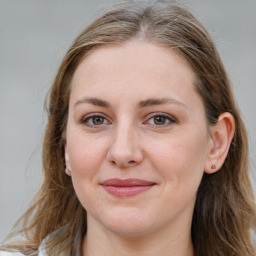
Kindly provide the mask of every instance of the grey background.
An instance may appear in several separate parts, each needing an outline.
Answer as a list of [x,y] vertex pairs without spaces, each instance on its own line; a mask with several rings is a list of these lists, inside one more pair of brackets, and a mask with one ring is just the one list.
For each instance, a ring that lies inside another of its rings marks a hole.
[[[0,0],[0,151],[0,240],[1,242],[10,230],[13,224],[26,208],[39,187],[42,180],[41,171],[41,151],[42,137],[46,121],[46,117],[43,107],[45,95],[53,79],[60,61],[74,38],[93,18],[97,14],[109,4],[115,1],[85,0]],[[252,164],[256,157],[256,137],[255,133],[256,125],[256,103],[255,99],[256,91],[256,0],[198,0],[190,1],[182,1],[188,4],[203,23],[211,32],[219,49],[224,62],[233,82],[236,96],[250,134],[251,156]]]

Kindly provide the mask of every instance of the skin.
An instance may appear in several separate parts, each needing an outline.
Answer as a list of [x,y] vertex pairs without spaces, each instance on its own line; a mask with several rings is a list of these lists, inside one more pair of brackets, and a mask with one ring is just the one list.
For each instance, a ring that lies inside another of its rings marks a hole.
[[[194,81],[196,77],[189,65],[173,50],[149,43],[134,40],[118,46],[104,46],[90,53],[79,65],[72,79],[65,147],[66,166],[73,171],[67,173],[72,179],[75,191],[81,203],[87,212],[88,231],[84,238],[82,251],[83,255],[165,255],[186,256],[193,255],[193,247],[190,233],[192,216],[197,190],[204,172],[211,173],[217,171],[225,159],[234,129],[234,122],[231,115],[224,113],[215,127],[208,128],[202,99],[195,89]],[[109,194],[101,185],[103,181],[112,178],[128,179],[133,178],[150,181],[156,184],[150,190],[131,197],[119,198]],[[152,99],[169,99],[164,102],[152,102]],[[215,170],[210,169],[212,164],[217,165]],[[91,116],[100,116],[97,120]]]

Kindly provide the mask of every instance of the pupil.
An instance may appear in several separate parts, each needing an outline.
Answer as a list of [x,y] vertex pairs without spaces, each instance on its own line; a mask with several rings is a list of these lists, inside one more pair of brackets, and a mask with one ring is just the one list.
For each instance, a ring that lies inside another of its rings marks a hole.
[[99,125],[103,123],[103,118],[101,117],[95,117],[94,119],[93,117],[93,122],[95,125]]
[[165,119],[167,118],[159,116],[157,117],[155,117],[154,120],[155,124],[156,124],[160,125],[165,123]]

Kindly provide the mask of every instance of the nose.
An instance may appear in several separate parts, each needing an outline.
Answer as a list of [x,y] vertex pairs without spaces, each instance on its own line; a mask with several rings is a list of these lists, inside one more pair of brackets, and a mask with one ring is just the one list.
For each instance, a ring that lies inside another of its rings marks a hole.
[[140,144],[139,136],[137,132],[134,128],[126,126],[122,125],[124,126],[117,127],[114,133],[112,138],[112,142],[110,142],[110,146],[107,155],[107,160],[120,168],[126,168],[135,166],[139,164],[143,161],[143,154],[142,149]]

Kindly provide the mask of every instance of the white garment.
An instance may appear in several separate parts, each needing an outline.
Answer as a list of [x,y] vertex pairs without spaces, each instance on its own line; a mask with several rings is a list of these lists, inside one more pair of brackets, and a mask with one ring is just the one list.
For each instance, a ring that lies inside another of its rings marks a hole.
[[[0,251],[0,256],[25,256],[25,255],[19,252],[12,252]],[[39,247],[39,251],[38,256],[48,256],[43,248],[40,248],[41,246]],[[60,254],[58,255],[60,256],[69,256],[63,252]]]
[[[38,256],[51,256],[47,254],[45,250],[45,246],[46,242],[54,236],[59,234],[63,232],[65,232],[65,227],[62,227],[50,234],[43,240],[38,249]],[[0,256],[25,256],[25,255],[19,252],[10,252],[0,251]],[[81,248],[81,237],[78,233],[78,248]],[[66,252],[62,252],[57,256],[71,256]],[[77,256],[81,256],[80,254],[80,250],[77,250],[79,251],[74,254]]]
[[[25,256],[25,255],[19,252],[12,252],[0,251],[0,256]],[[38,256],[48,256],[48,253],[47,255],[45,251],[40,245],[39,250]],[[59,255],[60,256],[67,256],[64,252]]]
[[[45,244],[47,240],[51,238],[51,236],[60,231],[58,231],[58,230],[54,232],[46,237],[42,242],[38,249],[38,256],[48,256],[48,255],[45,251]],[[12,252],[0,251],[0,256],[25,256],[25,255],[19,252]],[[62,254],[61,254],[60,256],[66,256]]]
[[[25,256],[25,255],[19,252],[12,252],[0,251],[0,256]],[[43,249],[42,251],[39,247],[39,252],[38,256],[48,256],[45,252]]]
[[[46,240],[48,240],[48,237],[46,237],[46,239],[44,239],[39,247],[38,252],[39,250],[38,256],[48,256],[45,251],[44,248],[44,247]],[[25,256],[25,255],[19,252],[14,252],[0,251],[0,256]],[[62,255],[63,254],[59,255],[62,256]]]
[[10,252],[0,251],[0,256],[25,256],[25,255],[20,253],[14,252]]

